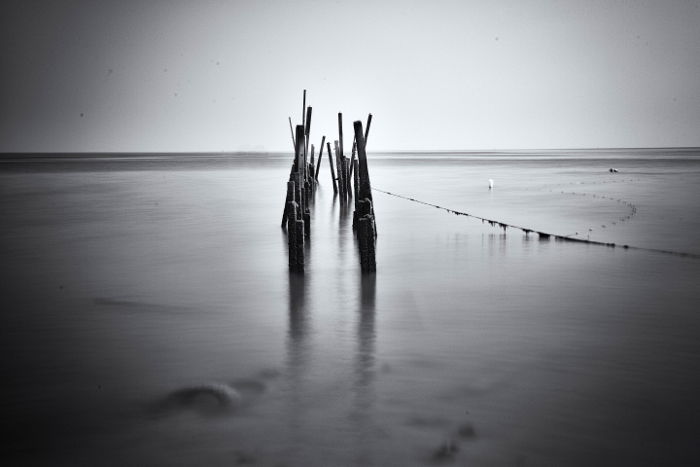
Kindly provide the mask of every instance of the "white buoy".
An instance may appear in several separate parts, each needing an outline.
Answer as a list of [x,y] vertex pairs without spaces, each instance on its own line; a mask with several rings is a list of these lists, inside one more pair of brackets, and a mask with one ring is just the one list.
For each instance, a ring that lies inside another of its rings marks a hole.
[[489,184],[489,189],[493,189],[494,183],[493,179],[490,179],[488,180]]

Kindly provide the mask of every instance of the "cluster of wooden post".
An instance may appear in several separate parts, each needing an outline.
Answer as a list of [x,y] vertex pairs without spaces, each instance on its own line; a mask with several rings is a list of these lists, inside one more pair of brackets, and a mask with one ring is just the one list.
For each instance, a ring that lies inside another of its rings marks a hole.
[[[296,126],[295,131],[290,116],[289,121],[294,151],[294,157],[287,187],[287,192],[282,221],[282,227],[287,229],[289,258],[289,267],[292,272],[304,272],[305,240],[311,236],[310,221],[311,216],[309,207],[313,200],[314,191],[318,167],[314,168],[314,148],[312,144],[310,156],[309,154],[309,138],[311,123],[312,107],[306,107],[306,90],[304,90],[302,120],[302,124]],[[320,166],[321,151],[318,160]]]
[[339,194],[341,203],[348,203],[355,193],[355,210],[353,216],[353,228],[357,234],[360,256],[361,268],[363,272],[372,272],[376,270],[375,252],[376,236],[376,229],[365,147],[373,115],[369,114],[366,128],[364,132],[360,121],[354,122],[354,139],[350,159],[344,155],[343,142],[342,113],[338,113],[339,139],[334,141],[335,157],[334,161],[330,141],[326,141],[326,135],[322,138],[317,160],[315,160],[315,148],[312,143],[309,153],[309,139],[311,123],[312,107],[306,107],[306,90],[304,90],[303,101],[302,124],[294,127],[290,116],[289,123],[294,152],[294,158],[287,186],[287,193],[281,226],[287,230],[289,250],[289,267],[292,272],[304,272],[305,243],[310,237],[310,211],[309,207],[313,200],[325,144],[335,196]]

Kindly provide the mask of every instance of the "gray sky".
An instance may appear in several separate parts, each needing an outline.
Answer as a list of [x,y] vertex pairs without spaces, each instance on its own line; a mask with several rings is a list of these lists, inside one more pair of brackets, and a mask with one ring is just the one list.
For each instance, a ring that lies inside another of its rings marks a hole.
[[302,88],[309,89],[308,103],[314,107],[312,138],[336,134],[336,112],[343,110],[349,135],[352,121],[374,113],[370,145],[373,150],[682,146],[700,146],[700,1],[425,1],[113,1],[25,1],[2,1],[0,16],[0,151],[158,151],[289,150],[291,146],[287,117],[300,121]]

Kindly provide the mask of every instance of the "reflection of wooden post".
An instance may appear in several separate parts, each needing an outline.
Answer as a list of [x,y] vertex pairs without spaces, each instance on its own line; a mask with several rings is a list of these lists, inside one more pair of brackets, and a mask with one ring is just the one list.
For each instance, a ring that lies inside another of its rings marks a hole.
[[323,150],[324,149],[325,135],[322,138],[322,140],[319,152],[318,160],[314,176],[315,180],[318,180],[318,175],[320,167]]
[[334,192],[336,195],[338,191],[336,183],[336,178],[333,159],[330,144],[330,142],[326,142],[327,148],[327,152],[329,161],[329,165],[331,173],[332,180]]

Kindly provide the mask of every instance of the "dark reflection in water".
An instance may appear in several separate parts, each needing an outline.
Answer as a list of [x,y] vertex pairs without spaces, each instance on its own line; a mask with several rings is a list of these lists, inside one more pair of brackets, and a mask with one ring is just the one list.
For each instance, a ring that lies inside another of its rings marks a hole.
[[371,462],[372,454],[371,449],[372,445],[371,440],[375,434],[373,419],[375,396],[374,382],[375,378],[375,344],[376,340],[375,321],[376,274],[372,273],[368,275],[362,275],[360,281],[360,290],[359,313],[357,327],[357,351],[355,365],[355,394],[352,419],[357,435],[357,444],[356,459],[359,465],[366,465]]
[[[301,432],[297,429],[303,425],[304,397],[305,390],[304,380],[309,364],[310,352],[307,341],[309,326],[308,310],[306,306],[306,299],[308,291],[308,282],[303,274],[289,272],[289,282],[288,299],[289,307],[289,325],[287,339],[287,366],[289,389],[289,403],[287,407],[289,414],[288,420],[291,434]],[[301,440],[297,439],[295,444],[299,445]]]
[[489,255],[492,256],[496,255],[503,256],[506,254],[507,244],[507,237],[505,233],[501,233],[497,234],[493,233],[489,233],[487,238]]
[[305,304],[308,285],[304,275],[291,272],[288,274],[289,280],[288,298],[289,302],[289,332],[288,334],[290,349],[289,355],[294,355],[300,350],[299,346],[302,344],[308,327]]

